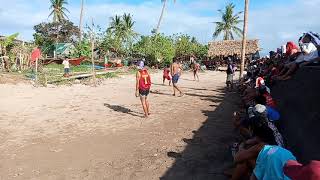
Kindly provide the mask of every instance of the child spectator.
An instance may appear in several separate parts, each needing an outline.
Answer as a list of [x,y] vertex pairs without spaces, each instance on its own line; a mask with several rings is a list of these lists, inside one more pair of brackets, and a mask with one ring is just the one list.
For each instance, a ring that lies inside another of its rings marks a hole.
[[69,76],[70,70],[70,66],[69,59],[64,59],[62,64],[64,65],[64,77],[69,77],[70,75]]

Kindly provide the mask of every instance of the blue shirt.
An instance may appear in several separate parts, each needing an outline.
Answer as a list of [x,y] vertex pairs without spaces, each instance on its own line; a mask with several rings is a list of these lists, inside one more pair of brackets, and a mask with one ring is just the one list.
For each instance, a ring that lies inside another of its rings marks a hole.
[[292,160],[296,160],[296,159],[292,154],[291,152],[285,149],[278,146],[275,146],[265,145],[263,149],[260,152],[256,161],[256,166],[254,170],[254,174],[257,178],[259,180],[290,180],[290,178],[285,175],[283,171],[283,168],[287,162],[287,161]]
[[266,106],[267,110],[267,116],[270,121],[278,121],[280,119],[280,115],[279,112],[272,108],[268,106]]

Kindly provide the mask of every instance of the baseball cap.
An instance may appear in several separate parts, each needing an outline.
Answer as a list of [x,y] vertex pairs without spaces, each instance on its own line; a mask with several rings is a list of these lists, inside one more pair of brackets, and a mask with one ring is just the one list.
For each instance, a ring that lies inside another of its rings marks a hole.
[[298,162],[297,161],[289,160],[286,164],[283,169],[286,176],[290,177],[293,180],[320,180],[320,161],[312,161],[308,164],[304,166]]

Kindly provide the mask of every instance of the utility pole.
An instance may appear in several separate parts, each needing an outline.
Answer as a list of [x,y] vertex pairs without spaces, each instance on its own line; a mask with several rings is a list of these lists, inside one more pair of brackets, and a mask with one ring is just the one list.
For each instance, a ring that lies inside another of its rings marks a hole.
[[94,55],[94,45],[95,37],[94,26],[93,19],[92,17],[92,21],[91,34],[91,53],[92,69],[92,74],[94,86],[96,87],[96,81],[95,70]]
[[244,69],[246,54],[246,46],[248,26],[248,22],[249,6],[249,0],[245,0],[245,4],[244,19],[243,31],[242,48],[241,58],[240,75],[240,80],[243,76]]
[[83,16],[84,1],[85,0],[81,0],[81,5],[80,16],[79,31],[80,35],[79,33],[79,39],[81,43],[82,40],[82,30]]

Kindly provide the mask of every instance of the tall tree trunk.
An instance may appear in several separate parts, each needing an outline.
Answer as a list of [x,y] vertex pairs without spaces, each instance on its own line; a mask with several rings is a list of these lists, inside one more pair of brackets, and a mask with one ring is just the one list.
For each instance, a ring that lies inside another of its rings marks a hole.
[[163,3],[163,5],[161,13],[157,26],[155,33],[156,35],[159,31],[160,27],[163,17],[166,6],[167,0],[164,0]]
[[245,0],[245,4],[244,19],[243,33],[242,46],[241,60],[240,73],[240,78],[244,77],[243,76],[244,67],[245,63],[246,51],[246,43],[248,26],[248,22],[249,6],[249,0]]
[[95,35],[94,28],[93,23],[94,25],[93,20],[92,18],[92,23],[91,38],[91,54],[92,68],[92,72],[94,87],[96,87],[96,75],[95,70],[94,55],[94,51]]
[[81,43],[82,37],[82,30],[83,16],[83,12],[84,0],[81,0],[81,6],[80,15],[79,30],[79,39]]

